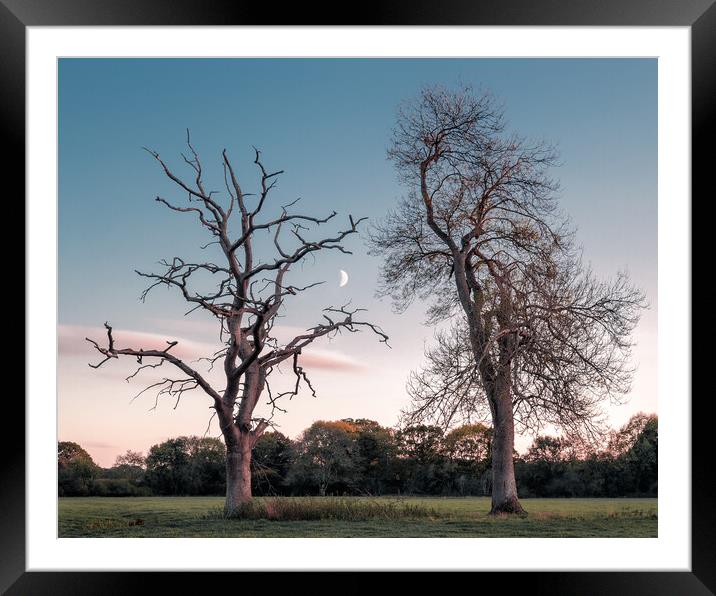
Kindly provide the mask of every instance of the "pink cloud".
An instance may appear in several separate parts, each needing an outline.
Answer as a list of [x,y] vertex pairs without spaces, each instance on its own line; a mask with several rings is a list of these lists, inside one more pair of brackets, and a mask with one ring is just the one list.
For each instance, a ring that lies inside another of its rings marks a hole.
[[299,358],[300,365],[309,368],[316,368],[340,371],[351,371],[363,369],[363,364],[345,355],[335,352],[330,352],[322,350],[317,350],[305,349]]
[[[188,361],[209,356],[219,348],[218,344],[189,340],[181,337],[131,330],[113,329],[113,335],[117,348],[125,347],[149,349],[163,349],[168,341],[179,341],[170,353]],[[90,359],[95,355],[100,356],[95,349],[85,338],[92,339],[104,347],[107,341],[106,330],[102,327],[79,326],[60,324],[58,328],[58,347],[60,356],[84,356]],[[308,348],[300,356],[300,364],[306,368],[339,371],[350,371],[359,370],[364,366],[354,359],[337,351]]]
[[82,443],[84,447],[96,449],[111,449],[116,450],[120,448],[118,445],[103,443],[105,442],[97,442],[90,441]]
[[[128,330],[113,329],[113,337],[117,348],[165,349],[168,341],[176,341],[180,342],[170,352],[177,357],[188,360],[211,355],[217,348],[211,344],[193,341],[178,337],[171,337],[159,334]],[[70,325],[58,325],[58,347],[60,355],[85,355],[90,356],[97,353],[94,347],[84,338],[90,338],[105,348],[107,344],[107,331],[102,327],[90,327]]]

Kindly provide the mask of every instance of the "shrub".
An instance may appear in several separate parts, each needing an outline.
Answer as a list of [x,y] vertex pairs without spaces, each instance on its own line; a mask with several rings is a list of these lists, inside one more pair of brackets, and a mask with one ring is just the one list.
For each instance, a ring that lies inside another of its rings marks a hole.
[[137,486],[127,479],[100,478],[93,481],[90,490],[91,494],[95,496],[113,496],[117,497],[138,496],[151,496],[151,490],[147,487],[141,486]]

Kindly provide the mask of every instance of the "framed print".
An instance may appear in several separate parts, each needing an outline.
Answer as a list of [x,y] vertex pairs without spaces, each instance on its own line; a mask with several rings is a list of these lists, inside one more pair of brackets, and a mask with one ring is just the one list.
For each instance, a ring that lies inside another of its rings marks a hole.
[[691,196],[705,191],[706,141],[713,133],[715,8],[708,1],[640,6],[512,3],[378,6],[347,24],[315,8],[289,11],[268,24],[256,8],[182,3],[27,4],[2,0],[3,118],[10,153],[6,181],[26,197],[26,400],[5,418],[24,428],[25,440],[9,445],[4,488],[2,586],[10,594],[126,592],[154,580],[188,590],[205,585],[204,571],[233,584],[237,570],[258,587],[273,570],[288,589],[309,576],[292,572],[350,572],[353,591],[368,589],[377,571],[481,571],[492,583],[562,593],[713,593],[713,530],[704,397],[691,394]]

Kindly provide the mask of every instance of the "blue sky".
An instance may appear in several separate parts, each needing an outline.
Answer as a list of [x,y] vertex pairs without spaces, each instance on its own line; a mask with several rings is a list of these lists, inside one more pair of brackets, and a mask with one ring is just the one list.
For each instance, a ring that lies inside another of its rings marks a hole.
[[[657,155],[657,62],[649,59],[270,59],[61,59],[59,63],[59,324],[70,327],[95,327],[109,319],[118,329],[175,335],[201,342],[210,341],[206,326],[187,324],[180,301],[162,290],[142,305],[137,299],[144,285],[133,269],[151,270],[159,259],[175,255],[196,256],[207,239],[191,218],[167,211],[153,200],[156,195],[181,200],[142,146],[152,147],[180,170],[186,127],[205,165],[209,188],[222,189],[219,153],[226,147],[247,187],[255,185],[252,144],[261,149],[268,168],[285,170],[275,198],[283,203],[300,196],[303,211],[380,218],[403,192],[385,155],[397,105],[425,84],[465,82],[488,89],[504,102],[509,126],[524,136],[544,138],[559,145],[562,165],[553,174],[562,181],[561,202],[578,227],[586,258],[602,276],[625,268],[647,293],[651,306],[637,332],[639,371],[630,403],[609,412],[616,424],[640,409],[656,411]],[[423,344],[433,333],[422,326],[423,308],[417,305],[399,317],[374,297],[378,260],[366,256],[362,237],[348,241],[355,255],[324,254],[306,268],[305,275],[330,281],[309,300],[298,301],[284,323],[301,327],[316,321],[320,307],[351,299],[354,305],[366,306],[394,339],[389,358],[368,338],[341,338],[330,348],[369,366],[382,366],[377,373],[317,371],[319,398],[296,403],[281,421],[283,432],[294,435],[316,418],[368,416],[390,425],[407,402],[402,386],[409,370],[419,365]],[[207,403],[198,394],[175,410],[161,407],[151,414],[128,399],[136,392],[111,375],[91,370],[85,365],[90,353],[60,353],[60,437],[103,446],[88,449],[102,461],[129,447],[141,450],[168,435],[204,433]],[[134,430],[131,440],[110,429],[90,430],[106,407]],[[352,276],[347,288],[337,288],[338,270],[343,268]],[[367,378],[377,374],[387,382],[381,384]]]

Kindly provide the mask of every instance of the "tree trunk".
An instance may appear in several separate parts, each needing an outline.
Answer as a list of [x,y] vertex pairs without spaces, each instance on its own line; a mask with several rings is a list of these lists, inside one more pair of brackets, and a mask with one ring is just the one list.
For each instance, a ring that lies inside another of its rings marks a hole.
[[247,433],[241,431],[235,444],[227,445],[226,472],[226,490],[225,515],[234,515],[239,507],[243,504],[250,502],[252,498],[251,477],[251,436]]
[[242,505],[250,502],[252,498],[251,475],[251,466],[252,448],[255,441],[263,431],[261,425],[252,431],[252,414],[265,384],[265,377],[258,364],[254,363],[246,373],[244,377],[244,385],[238,414],[235,421],[233,415],[233,406],[228,406],[220,410],[219,421],[222,426],[227,451],[226,468],[226,491],[225,513],[232,516]]
[[490,514],[513,513],[524,514],[525,512],[518,499],[514,468],[513,454],[514,450],[514,424],[512,406],[509,391],[504,391],[495,396],[493,412],[492,467],[492,504]]

